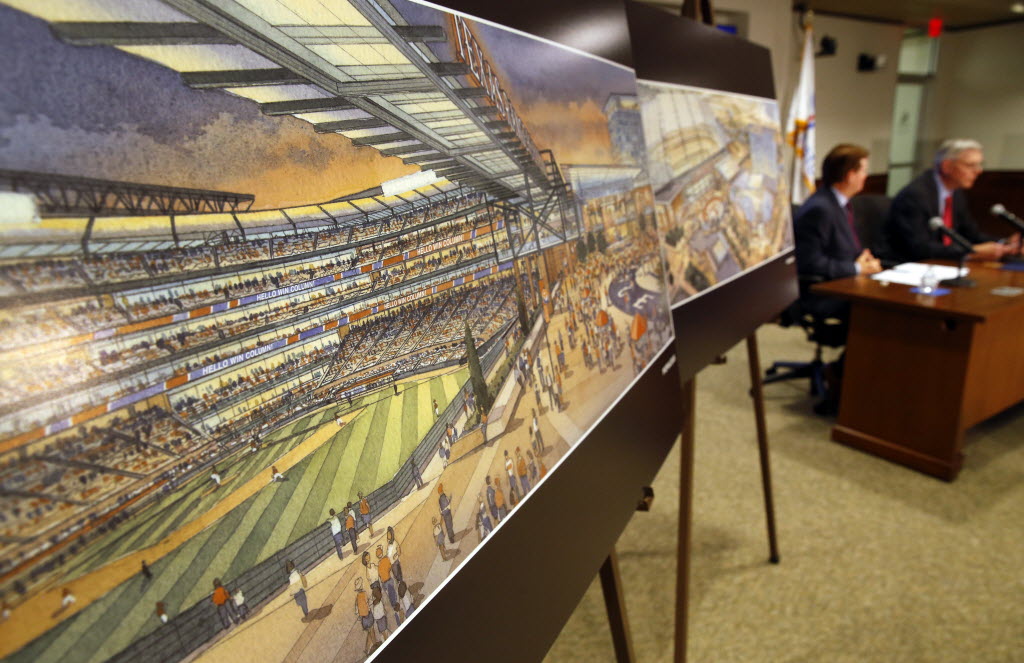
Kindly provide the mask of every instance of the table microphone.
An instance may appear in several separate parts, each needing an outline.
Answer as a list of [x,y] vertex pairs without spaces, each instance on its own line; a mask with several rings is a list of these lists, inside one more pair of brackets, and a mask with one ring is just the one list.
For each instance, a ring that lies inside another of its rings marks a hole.
[[999,203],[995,203],[990,209],[990,213],[1003,219],[1015,227],[1020,232],[1024,232],[1024,221],[1005,208],[1005,206]]
[[936,216],[929,219],[928,224],[930,229],[939,231],[951,239],[955,243],[969,252],[973,252],[973,244],[959,233],[951,228],[945,226],[943,218]]

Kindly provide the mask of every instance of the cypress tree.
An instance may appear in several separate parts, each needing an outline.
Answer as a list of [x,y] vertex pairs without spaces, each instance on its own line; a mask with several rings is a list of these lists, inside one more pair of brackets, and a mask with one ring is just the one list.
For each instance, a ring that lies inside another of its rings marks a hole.
[[486,411],[490,409],[491,403],[487,385],[482,370],[474,339],[469,325],[467,320],[465,323],[465,340],[467,361],[469,368],[471,382],[478,405],[482,407]]
[[521,290],[521,287],[517,279],[515,290],[516,299],[519,321],[523,335],[528,336],[530,331],[529,318]]

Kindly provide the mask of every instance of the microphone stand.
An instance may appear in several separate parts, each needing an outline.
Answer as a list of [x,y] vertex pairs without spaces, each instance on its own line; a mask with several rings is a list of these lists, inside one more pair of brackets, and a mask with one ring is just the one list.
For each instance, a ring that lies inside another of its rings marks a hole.
[[966,259],[967,253],[962,253],[959,259],[958,272],[958,277],[950,279],[946,279],[939,282],[939,286],[950,287],[960,287],[967,288],[976,287],[976,282],[966,276],[964,272],[965,268],[964,264]]

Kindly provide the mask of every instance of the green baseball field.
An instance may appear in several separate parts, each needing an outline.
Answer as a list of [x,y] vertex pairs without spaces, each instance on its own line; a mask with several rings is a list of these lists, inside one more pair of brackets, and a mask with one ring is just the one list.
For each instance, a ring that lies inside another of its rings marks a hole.
[[[104,661],[161,624],[154,614],[156,602],[162,601],[169,616],[175,615],[210,596],[214,577],[229,581],[326,521],[330,507],[339,511],[360,492],[367,494],[390,480],[433,424],[432,400],[443,410],[469,378],[466,368],[448,374],[402,384],[398,397],[389,388],[336,407],[329,407],[295,420],[265,436],[259,452],[244,451],[218,467],[223,485],[215,491],[209,476],[200,476],[158,501],[68,563],[61,583],[73,585],[73,579],[99,572],[112,561],[174,537],[180,528],[211,510],[237,487],[260,475],[267,477],[268,485],[159,559],[147,560],[153,576],[150,581],[137,573],[6,660],[14,662],[51,661],[82,663]],[[285,472],[285,482],[270,483],[270,467],[274,462],[325,428],[337,430]],[[334,420],[337,412],[360,411],[356,417],[339,430]]]

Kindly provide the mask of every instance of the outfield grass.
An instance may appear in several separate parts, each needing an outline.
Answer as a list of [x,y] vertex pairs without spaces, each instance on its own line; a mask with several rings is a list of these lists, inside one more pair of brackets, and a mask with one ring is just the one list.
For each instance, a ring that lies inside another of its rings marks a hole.
[[[366,406],[364,412],[286,472],[288,481],[270,484],[165,557],[150,564],[154,579],[148,582],[136,575],[6,660],[20,662],[41,660],[80,663],[103,661],[160,625],[154,613],[156,601],[163,601],[170,616],[210,597],[213,578],[232,579],[327,520],[329,508],[339,510],[359,492],[368,493],[390,480],[433,424],[432,399],[443,410],[469,377],[466,368],[455,373],[405,385],[396,397],[388,389],[353,402],[353,407]],[[271,442],[286,437],[288,432],[305,431],[281,444],[268,444],[256,454],[244,453],[233,462],[219,467],[228,485],[209,494],[210,479],[198,478],[133,520],[108,539],[71,562],[70,571],[75,577],[96,569],[111,560],[159,542],[178,527],[209,509],[233,489],[269,468],[272,462],[323,426],[335,426],[333,407],[300,419],[264,437]]]

